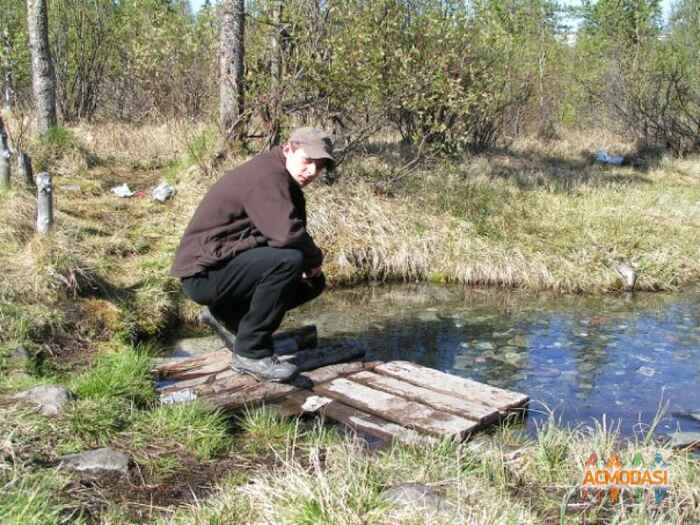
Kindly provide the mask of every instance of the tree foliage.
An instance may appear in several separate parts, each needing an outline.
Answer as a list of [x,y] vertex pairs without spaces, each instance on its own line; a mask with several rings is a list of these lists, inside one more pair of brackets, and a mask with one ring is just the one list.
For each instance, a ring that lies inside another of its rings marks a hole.
[[[245,83],[248,136],[261,138],[269,145],[276,143],[286,128],[306,122],[331,127],[353,145],[380,129],[396,132],[404,141],[442,151],[479,150],[519,134],[535,132],[550,137],[560,126],[607,123],[645,142],[663,143],[680,155],[697,148],[700,32],[697,0],[678,0],[669,21],[662,18],[660,0],[585,0],[575,13],[553,0],[248,0],[245,34]],[[66,121],[101,118],[138,122],[169,117],[209,118],[217,116],[219,105],[218,45],[221,1],[211,1],[194,14],[185,0],[48,0],[51,50],[55,58],[60,113]],[[21,102],[31,100],[25,2],[0,0],[0,38],[1,80]]]

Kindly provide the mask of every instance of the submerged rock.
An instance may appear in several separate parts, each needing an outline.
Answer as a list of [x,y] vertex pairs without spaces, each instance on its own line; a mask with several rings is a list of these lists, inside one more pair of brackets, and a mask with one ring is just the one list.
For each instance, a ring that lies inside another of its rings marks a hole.
[[674,448],[695,448],[700,447],[700,432],[674,432],[671,436],[670,446]]
[[448,506],[447,501],[436,493],[431,487],[418,483],[405,483],[388,488],[381,493],[381,498],[394,505],[398,505],[413,508],[429,508],[438,511],[445,510]]
[[64,387],[59,385],[40,385],[29,390],[21,392],[12,396],[12,399],[20,402],[32,404],[38,409],[41,414],[48,416],[55,416],[61,413],[63,407],[75,397],[71,392]]
[[643,366],[636,370],[638,371],[636,372],[647,377],[651,377],[655,375],[656,371],[652,368]]
[[66,468],[80,472],[92,474],[100,474],[112,472],[127,474],[129,465],[131,460],[129,456],[123,453],[110,448],[101,448],[76,454],[67,455],[61,458],[59,468]]

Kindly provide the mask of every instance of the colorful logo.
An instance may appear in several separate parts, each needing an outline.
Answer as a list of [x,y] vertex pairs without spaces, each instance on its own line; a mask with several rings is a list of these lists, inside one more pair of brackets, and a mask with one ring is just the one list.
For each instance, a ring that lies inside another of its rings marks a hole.
[[581,485],[581,498],[585,501],[593,500],[600,501],[607,495],[612,503],[617,503],[622,495],[626,493],[638,500],[642,499],[647,491],[653,491],[654,499],[657,505],[666,497],[670,486],[670,475],[668,467],[663,461],[661,455],[657,452],[654,457],[654,461],[645,466],[641,453],[637,453],[630,464],[623,466],[618,455],[614,454],[605,462],[599,459],[596,453],[592,453],[584,464],[583,481]]

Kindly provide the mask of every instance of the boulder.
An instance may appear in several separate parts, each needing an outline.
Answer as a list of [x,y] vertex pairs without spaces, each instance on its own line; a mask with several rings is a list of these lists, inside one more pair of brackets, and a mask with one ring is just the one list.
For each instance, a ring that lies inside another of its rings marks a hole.
[[59,385],[41,385],[16,394],[11,398],[17,401],[31,404],[38,408],[40,413],[47,416],[56,416],[61,412],[66,404],[74,398],[74,395],[64,387]]
[[129,464],[131,459],[128,455],[110,448],[101,448],[76,454],[67,455],[61,458],[58,468],[63,468],[95,475],[114,472],[127,475]]

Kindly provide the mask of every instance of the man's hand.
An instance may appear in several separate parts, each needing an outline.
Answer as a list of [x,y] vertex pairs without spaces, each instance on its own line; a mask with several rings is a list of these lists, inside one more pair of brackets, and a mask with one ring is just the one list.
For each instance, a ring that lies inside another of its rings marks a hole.
[[307,271],[302,274],[302,278],[307,279],[313,278],[321,274],[322,270],[320,265]]

